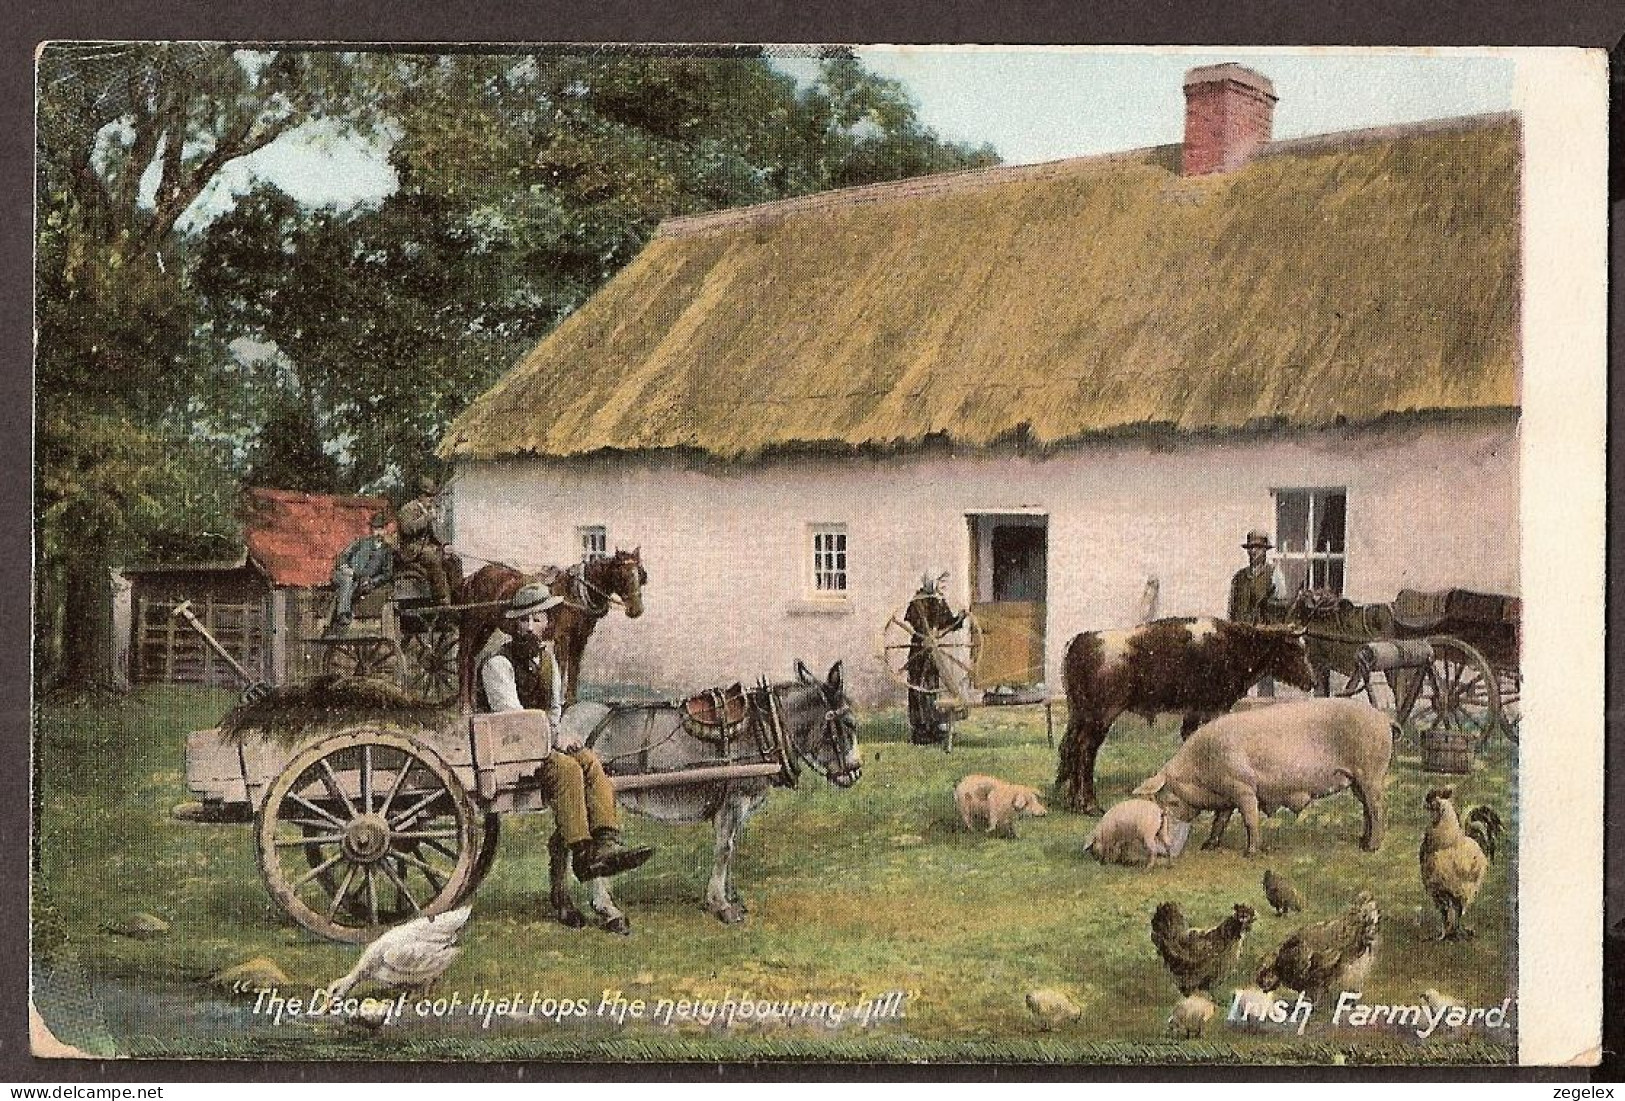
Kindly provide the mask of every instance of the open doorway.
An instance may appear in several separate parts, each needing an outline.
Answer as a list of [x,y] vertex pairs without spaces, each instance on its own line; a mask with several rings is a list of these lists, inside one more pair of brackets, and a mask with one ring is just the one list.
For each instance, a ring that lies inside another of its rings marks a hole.
[[1047,600],[1047,515],[1014,513],[973,513],[967,515],[972,565],[972,610],[983,630],[982,649],[973,678],[976,688],[1033,686],[1043,681],[1045,665],[1045,620]]

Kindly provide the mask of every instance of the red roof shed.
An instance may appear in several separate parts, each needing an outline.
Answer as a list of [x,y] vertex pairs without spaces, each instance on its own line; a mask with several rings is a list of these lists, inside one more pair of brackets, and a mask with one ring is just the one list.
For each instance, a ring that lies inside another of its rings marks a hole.
[[368,533],[372,514],[391,509],[385,497],[339,496],[270,489],[245,490],[244,539],[249,557],[264,571],[274,586],[308,588],[329,584],[335,557],[355,539]]

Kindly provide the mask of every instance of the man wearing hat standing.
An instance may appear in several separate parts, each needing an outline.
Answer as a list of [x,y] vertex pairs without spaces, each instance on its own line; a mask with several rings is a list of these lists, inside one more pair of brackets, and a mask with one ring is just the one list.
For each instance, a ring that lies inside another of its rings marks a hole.
[[1256,624],[1263,619],[1266,605],[1272,603],[1284,603],[1287,599],[1285,578],[1280,568],[1269,561],[1268,553],[1274,546],[1268,535],[1262,530],[1249,531],[1242,546],[1248,553],[1248,565],[1233,574],[1230,587],[1227,618],[1239,623]]
[[504,613],[507,634],[498,633],[486,647],[480,662],[476,704],[481,711],[546,710],[554,728],[554,744],[538,773],[549,795],[557,829],[570,848],[573,871],[582,882],[634,869],[653,855],[652,847],[628,848],[621,843],[614,791],[597,755],[581,743],[578,736],[564,734],[558,729],[563,711],[562,682],[550,639],[550,611],[564,601],[541,584],[528,584],[516,592]]
[[[1274,545],[1265,531],[1255,529],[1249,532],[1242,546],[1248,553],[1248,565],[1235,573],[1231,579],[1227,618],[1236,622],[1256,625],[1264,619],[1267,607],[1272,604],[1278,607],[1286,601],[1286,583],[1280,567],[1269,562],[1268,553]],[[1260,697],[1274,697],[1274,679],[1266,676],[1258,682],[1257,692]]]

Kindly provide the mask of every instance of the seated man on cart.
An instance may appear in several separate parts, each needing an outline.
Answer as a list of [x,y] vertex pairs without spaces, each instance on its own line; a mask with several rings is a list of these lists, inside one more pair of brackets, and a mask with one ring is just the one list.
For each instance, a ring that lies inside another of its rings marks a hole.
[[441,541],[439,527],[441,523],[439,485],[433,478],[425,477],[420,480],[420,496],[407,503],[399,511],[400,544],[397,554],[404,570],[415,570],[421,574],[428,585],[432,599],[438,606],[451,605],[453,590],[461,586],[460,567],[455,556]]
[[370,519],[370,534],[356,539],[338,556],[332,575],[332,583],[335,594],[335,607],[328,629],[328,634],[342,634],[352,623],[354,599],[390,582],[393,574],[393,561],[398,539],[396,533],[390,530],[388,514],[378,511]]
[[562,682],[550,638],[550,610],[564,601],[541,584],[528,584],[517,591],[504,612],[508,633],[496,632],[481,653],[476,703],[480,711],[544,710],[550,714],[555,741],[539,772],[548,794],[559,834],[569,847],[574,872],[581,882],[613,875],[638,867],[654,853],[651,847],[627,848],[621,841],[615,793],[597,755],[574,736],[560,731],[563,708]]

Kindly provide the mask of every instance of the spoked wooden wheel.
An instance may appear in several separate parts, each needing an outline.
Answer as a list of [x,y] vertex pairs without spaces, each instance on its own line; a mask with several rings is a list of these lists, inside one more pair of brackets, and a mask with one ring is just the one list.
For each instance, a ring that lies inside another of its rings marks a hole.
[[448,622],[425,624],[422,631],[405,635],[401,643],[406,667],[405,685],[427,702],[442,703],[456,698],[459,686],[458,651],[458,630],[454,623]]
[[1422,685],[1412,714],[1416,728],[1422,732],[1441,730],[1467,735],[1473,743],[1480,742],[1490,736],[1501,723],[1500,703],[1496,674],[1482,654],[1470,645],[1452,638],[1436,637],[1427,640],[1435,652],[1429,682]]
[[[485,880],[494,862],[500,837],[501,816],[496,812],[475,813],[482,819],[477,854],[469,881],[456,900],[458,904],[467,901]],[[338,879],[333,866],[326,863],[326,853],[318,842],[304,846],[307,864],[318,871],[318,877],[329,899],[336,892]],[[410,919],[415,913],[410,902],[399,893],[386,893],[380,898],[379,925],[389,925]],[[344,903],[346,912],[360,920],[371,921],[371,916],[365,908],[368,903],[353,893]],[[327,832],[325,822],[320,826],[312,822],[302,826],[307,838]],[[399,859],[395,866],[397,873],[406,878],[406,863]]]
[[324,673],[345,676],[371,676],[399,682],[402,678],[404,662],[400,647],[391,638],[363,637],[335,641],[327,644],[327,651],[324,663]]
[[[909,690],[935,694],[954,691],[952,686],[937,683],[934,673],[939,666],[935,659],[940,656],[944,664],[956,670],[968,685],[972,680],[982,648],[982,629],[974,616],[966,612],[961,627],[945,631],[917,630],[905,621],[906,607],[893,614],[882,629],[880,641],[880,656],[893,680]],[[921,662],[911,671],[909,656],[916,653],[925,655],[924,669],[931,672],[923,676]]]
[[258,814],[256,837],[260,867],[270,894],[297,923],[327,938],[352,943],[368,942],[386,927],[418,915],[439,913],[454,906],[474,885],[484,831],[495,848],[495,831],[487,827],[454,773],[433,752],[398,734],[367,730],[335,735],[300,752],[274,781]]
[[486,878],[494,862],[500,836],[500,813],[489,812],[484,815],[478,852],[469,882],[458,899],[459,903],[469,898]]
[[1498,689],[1500,708],[1500,728],[1515,744],[1519,739],[1521,716],[1520,702],[1521,692],[1521,675],[1516,669],[1499,669],[1498,674]]

